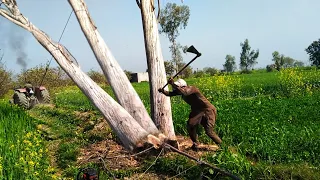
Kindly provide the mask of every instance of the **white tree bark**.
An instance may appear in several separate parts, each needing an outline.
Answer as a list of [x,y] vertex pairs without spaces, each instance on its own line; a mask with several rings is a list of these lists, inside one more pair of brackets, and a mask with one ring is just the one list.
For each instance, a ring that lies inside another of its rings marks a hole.
[[[161,48],[158,29],[156,17],[154,11],[153,0],[141,0],[141,4],[138,4],[141,10],[142,22],[144,31],[145,47],[149,73],[150,85],[151,110],[152,118],[157,126],[161,132],[165,134],[170,140],[175,140],[175,135],[174,128],[172,120],[172,115],[170,99],[157,91],[167,82],[164,64]],[[168,90],[168,86],[164,89]]]
[[149,134],[144,128],[140,126],[130,114],[110,96],[98,85],[83,72],[74,62],[75,60],[72,56],[63,46],[59,45],[51,40],[49,36],[36,27],[25,17],[20,13],[18,8],[15,3],[12,2],[12,0],[2,0],[9,10],[0,9],[0,15],[6,18],[16,24],[22,27],[32,33],[33,35],[44,48],[50,52],[57,62],[62,68],[77,85],[81,90],[91,101],[99,110],[103,115],[106,119],[113,130],[117,135],[120,139],[124,147],[130,150],[132,150],[146,142]]
[[101,36],[90,15],[84,0],[68,0],[73,9],[75,13],[82,30],[94,53],[96,58],[113,90],[118,101],[134,118],[146,131],[153,134],[158,132],[157,128],[151,119],[144,105],[122,69],[117,62]]

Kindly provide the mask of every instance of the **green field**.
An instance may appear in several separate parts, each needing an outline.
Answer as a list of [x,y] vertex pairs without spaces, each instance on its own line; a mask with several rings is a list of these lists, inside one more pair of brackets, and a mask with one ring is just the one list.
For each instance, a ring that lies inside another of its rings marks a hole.
[[[202,158],[219,167],[227,170],[237,175],[243,179],[318,179],[320,175],[320,142],[319,138],[320,132],[320,71],[314,70],[289,69],[281,72],[226,75],[193,79],[187,79],[188,84],[198,86],[201,90],[218,109],[218,116],[216,129],[223,142],[219,151],[206,153]],[[27,151],[39,153],[40,147],[27,150],[24,145],[12,146],[13,141],[23,142],[29,132],[43,142],[40,146],[52,147],[52,144],[56,144],[55,152],[48,155],[50,158],[55,157],[55,171],[57,175],[72,178],[80,165],[76,164],[76,159],[79,153],[77,149],[102,140],[109,134],[111,130],[106,130],[100,134],[91,132],[92,126],[89,122],[96,122],[101,116],[88,100],[77,87],[67,87],[56,90],[51,94],[55,107],[41,106],[31,110],[26,113],[18,108],[6,105],[6,101],[1,101],[0,136],[1,145],[0,149],[1,167],[0,172],[4,179],[13,179],[21,177],[23,173],[19,168],[15,168],[15,164],[21,157],[21,153]],[[165,156],[159,158],[149,171],[158,174],[164,174],[171,177],[191,167],[186,173],[181,174],[179,178],[192,179],[199,178],[200,176],[221,179],[223,178],[211,170],[198,166],[193,167],[194,163],[184,157],[175,154],[174,158]],[[174,126],[177,134],[187,136],[186,123],[189,111],[188,105],[182,101],[180,97],[171,98],[173,114]],[[112,170],[113,174],[119,178],[144,172],[153,161],[155,157],[148,157],[139,168],[132,169]],[[150,112],[148,83],[133,83],[134,87]],[[41,160],[36,168],[25,170],[32,172],[28,174],[49,173],[40,169],[50,169],[47,161]],[[204,143],[214,143],[206,137],[203,129],[199,128],[200,140]],[[102,169],[101,174],[104,178],[111,177],[110,172],[103,172],[101,165],[89,164]],[[90,116],[83,118],[77,116],[76,112],[89,112]],[[40,124],[46,128],[39,131],[43,136],[38,135],[36,128]],[[104,89],[114,97],[110,87],[105,85]],[[27,167],[23,163],[19,166]],[[38,162],[35,158],[32,162]]]

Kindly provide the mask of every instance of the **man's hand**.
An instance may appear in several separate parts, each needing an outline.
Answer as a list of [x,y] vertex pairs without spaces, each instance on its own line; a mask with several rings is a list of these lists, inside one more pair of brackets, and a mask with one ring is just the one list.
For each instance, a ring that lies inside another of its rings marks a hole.
[[168,84],[172,85],[173,83],[174,85],[174,81],[172,77],[170,77],[168,81]]

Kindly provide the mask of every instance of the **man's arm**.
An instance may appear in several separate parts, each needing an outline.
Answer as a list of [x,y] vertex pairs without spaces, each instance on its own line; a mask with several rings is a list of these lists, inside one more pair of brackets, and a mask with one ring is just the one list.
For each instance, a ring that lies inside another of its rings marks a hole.
[[175,96],[180,95],[177,91],[173,90],[175,91],[170,91],[170,92],[165,90],[161,88],[157,90],[167,96],[172,97],[170,96]]

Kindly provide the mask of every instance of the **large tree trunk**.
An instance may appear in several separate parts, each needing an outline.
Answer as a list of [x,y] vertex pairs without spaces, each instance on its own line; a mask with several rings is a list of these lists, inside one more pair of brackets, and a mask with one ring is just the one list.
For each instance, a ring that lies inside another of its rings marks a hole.
[[117,135],[120,139],[124,147],[130,150],[132,150],[141,145],[147,141],[147,137],[149,133],[140,126],[131,115],[110,96],[98,85],[91,79],[81,70],[79,66],[74,63],[76,61],[73,57],[63,46],[59,45],[51,40],[50,37],[36,27],[25,17],[19,12],[18,7],[10,2],[5,2],[5,4],[11,12],[0,8],[0,15],[1,15],[16,24],[22,27],[32,33],[33,35],[46,50],[48,50],[62,68],[77,85],[81,90],[91,101],[99,110],[103,115],[106,119],[113,130]]
[[90,16],[89,12],[85,3],[84,0],[68,0],[73,9],[80,24],[82,30],[94,53],[96,58],[113,90],[118,101],[134,118],[144,129],[150,133],[157,133],[158,129],[152,121],[144,105],[122,69],[117,62],[101,36],[98,30]]
[[[151,110],[152,118],[161,132],[165,134],[170,140],[175,140],[175,136],[173,124],[172,119],[172,114],[171,109],[170,98],[169,98],[158,92],[158,89],[162,87],[167,82],[166,77],[164,63],[162,54],[156,17],[154,12],[154,8],[152,4],[153,0],[141,0],[141,4],[138,4],[141,10],[142,22],[144,31],[145,47],[149,73],[150,85]],[[165,88],[168,90],[168,87]]]

